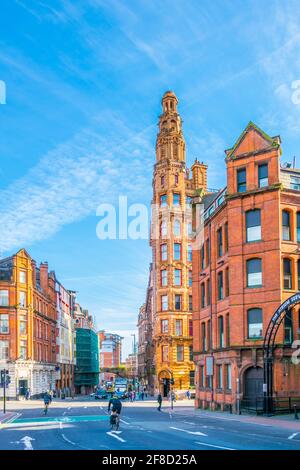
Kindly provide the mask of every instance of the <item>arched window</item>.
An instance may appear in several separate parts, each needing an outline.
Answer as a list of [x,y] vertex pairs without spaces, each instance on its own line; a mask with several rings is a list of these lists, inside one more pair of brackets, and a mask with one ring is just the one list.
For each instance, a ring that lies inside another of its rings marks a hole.
[[181,224],[179,220],[175,218],[173,228],[173,232],[174,236],[175,236],[179,237],[181,234]]
[[258,287],[262,285],[262,260],[259,258],[252,258],[254,259],[247,260],[247,287]]
[[248,318],[247,317],[248,329],[248,338],[261,338],[263,334],[263,326],[262,313],[262,309],[260,308],[253,308],[248,310],[247,314]]
[[285,241],[290,241],[291,239],[291,235],[290,216],[290,212],[285,210],[283,211],[282,212],[282,239]]

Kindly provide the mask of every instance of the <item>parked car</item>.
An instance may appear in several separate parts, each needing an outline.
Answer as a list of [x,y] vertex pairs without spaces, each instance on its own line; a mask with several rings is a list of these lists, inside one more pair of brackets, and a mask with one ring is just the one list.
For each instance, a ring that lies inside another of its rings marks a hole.
[[100,389],[95,392],[95,399],[106,399],[108,398],[108,394],[107,394],[106,390]]

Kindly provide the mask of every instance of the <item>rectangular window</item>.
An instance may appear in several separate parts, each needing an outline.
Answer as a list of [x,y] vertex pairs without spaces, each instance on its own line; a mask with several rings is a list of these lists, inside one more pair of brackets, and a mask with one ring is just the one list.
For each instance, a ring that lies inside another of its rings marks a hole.
[[184,346],[182,345],[177,345],[177,362],[183,362],[184,360]]
[[205,308],[205,285],[203,282],[201,285],[201,308]]
[[180,311],[181,309],[181,295],[177,294],[175,296],[175,309],[176,311]]
[[187,260],[188,262],[192,262],[192,245],[188,245],[187,248]]
[[284,319],[284,343],[290,345],[292,344],[293,340],[293,323],[292,314],[290,310],[286,315]]
[[229,295],[229,268],[226,268],[225,273],[225,296],[228,297]]
[[223,389],[223,370],[222,365],[217,365],[217,388],[221,390]]
[[192,270],[189,270],[188,275],[188,283],[189,287],[192,287]]
[[222,348],[224,347],[224,323],[223,316],[221,316],[218,318],[219,334],[219,347]]
[[175,332],[176,336],[182,336],[182,320],[175,320]]
[[208,279],[207,282],[207,290],[206,288],[207,296],[207,306],[211,305],[210,304],[210,279]]
[[26,307],[26,293],[22,291],[20,291],[20,298],[19,296],[20,301],[19,304],[20,302],[20,307]]
[[222,300],[223,298],[223,273],[222,271],[218,273],[218,300]]
[[190,371],[189,374],[189,383],[190,387],[194,387],[195,385],[195,371]]
[[181,244],[179,243],[174,243],[174,255],[173,253],[174,260],[178,261],[181,260]]
[[205,386],[205,370],[203,365],[202,364],[199,368],[199,384],[200,388],[204,388]]
[[268,164],[262,164],[258,166],[258,184],[259,188],[265,187],[268,186]]
[[290,220],[290,213],[287,211],[282,211],[282,239],[285,241],[290,241],[291,239]]
[[9,304],[9,294],[8,290],[0,290],[0,306],[8,306]]
[[284,289],[292,289],[292,277],[291,264],[291,260],[289,259],[285,259],[283,260],[284,274]]
[[290,188],[296,190],[300,190],[300,179],[299,177],[291,176],[290,179]]
[[191,208],[192,206],[192,197],[190,196],[186,196],[186,205]]
[[201,332],[202,346],[202,350],[203,352],[207,350],[207,346],[206,329],[206,324],[203,322],[201,326]]
[[217,239],[218,247],[217,245],[218,253],[218,257],[222,257],[223,255],[223,245],[222,232],[222,228],[220,228],[217,232]]
[[192,295],[189,295],[189,311],[192,312],[193,308]]
[[163,207],[167,206],[167,195],[165,194],[163,195],[161,195],[160,198],[160,206]]
[[161,271],[161,286],[167,286],[168,281],[167,278],[167,270],[165,269]]
[[175,185],[177,185],[179,180],[178,175],[179,174],[175,174],[174,181],[175,181]]
[[228,242],[228,223],[226,222],[224,226],[224,230],[225,246],[225,253],[228,253],[228,245],[229,247]]
[[193,321],[191,320],[189,320],[189,336],[193,336]]
[[258,209],[254,209],[256,210],[251,210],[246,213],[246,238],[247,242],[252,242],[261,240],[261,211]]
[[174,193],[173,196],[173,205],[175,206],[179,206],[180,204],[180,194],[176,193]]
[[161,333],[168,333],[168,320],[166,319],[162,320],[161,321]]
[[19,279],[20,283],[21,283],[25,284],[26,282],[26,272],[24,271],[20,271],[19,274]]
[[167,244],[162,244],[161,247],[161,261],[166,261],[167,259]]
[[0,360],[5,360],[9,359],[9,341],[5,340],[0,340]]
[[162,362],[167,362],[168,360],[168,347],[169,346],[165,345],[163,346],[162,347]]
[[24,360],[28,359],[27,358],[27,342],[23,340],[21,340],[20,343],[20,357]]
[[248,311],[248,338],[261,338],[263,334],[262,310],[262,309],[258,308],[254,308],[249,310]]
[[165,176],[162,176],[161,179],[161,185],[163,186],[165,182]]
[[174,269],[174,285],[177,286],[181,286],[181,270],[179,269]]
[[208,266],[210,262],[210,242],[208,238],[206,241],[206,266]]
[[201,250],[201,269],[204,270],[205,268],[205,247],[203,243]]
[[9,332],[9,315],[7,314],[0,314],[0,334],[8,334]]
[[247,261],[247,287],[257,287],[262,286],[262,263],[261,259],[257,258],[258,259],[252,259]]
[[167,311],[168,309],[168,297],[167,295],[163,295],[162,297],[161,295],[161,305],[162,311]]
[[245,192],[246,190],[246,170],[245,168],[237,171],[237,191],[240,192]]
[[231,390],[232,388],[231,371],[231,366],[230,364],[226,364],[226,388],[227,390]]
[[230,318],[228,313],[226,316],[226,346],[229,347],[230,345]]
[[19,327],[19,331],[21,335],[26,335],[27,331],[27,323],[25,319],[21,319],[23,320],[20,320]]

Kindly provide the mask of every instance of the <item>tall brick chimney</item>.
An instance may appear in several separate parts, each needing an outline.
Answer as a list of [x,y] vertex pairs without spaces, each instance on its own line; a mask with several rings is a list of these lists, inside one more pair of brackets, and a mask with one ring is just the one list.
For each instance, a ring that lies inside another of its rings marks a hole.
[[206,193],[207,189],[207,165],[205,165],[202,161],[201,163],[196,159],[194,163],[191,168],[192,171],[194,188],[199,189],[203,188]]
[[40,263],[40,285],[43,291],[46,293],[48,292],[48,263],[46,262],[42,263]]

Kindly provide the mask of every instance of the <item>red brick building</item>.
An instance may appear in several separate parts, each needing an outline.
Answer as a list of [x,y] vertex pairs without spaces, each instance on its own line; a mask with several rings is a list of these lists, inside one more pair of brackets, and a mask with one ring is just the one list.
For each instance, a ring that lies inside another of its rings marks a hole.
[[108,333],[101,329],[98,333],[99,346],[100,368],[100,382],[108,381],[112,381],[115,377],[116,374],[112,370],[121,366],[121,361],[122,343],[123,337],[120,336],[114,333]]
[[[253,405],[263,394],[263,339],[271,317],[282,302],[300,289],[300,171],[280,164],[281,148],[280,136],[271,137],[250,122],[233,147],[226,151],[227,187],[217,193],[207,193],[204,188],[195,199],[195,208],[205,210],[202,215],[203,229],[199,238],[195,241],[193,255],[193,345],[196,368],[196,406],[224,409],[228,404],[235,408],[246,403]],[[274,395],[279,396],[300,396],[300,367],[292,363],[291,358],[293,341],[300,337],[300,319],[299,308],[294,307],[291,315],[287,315],[277,334],[274,355]]]

